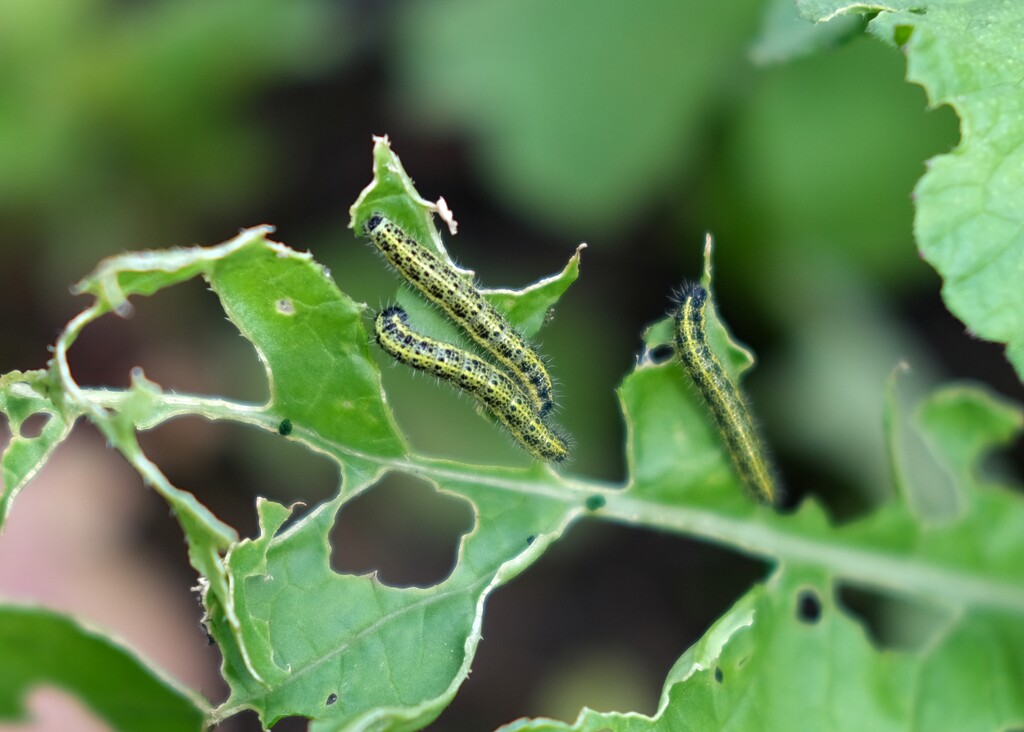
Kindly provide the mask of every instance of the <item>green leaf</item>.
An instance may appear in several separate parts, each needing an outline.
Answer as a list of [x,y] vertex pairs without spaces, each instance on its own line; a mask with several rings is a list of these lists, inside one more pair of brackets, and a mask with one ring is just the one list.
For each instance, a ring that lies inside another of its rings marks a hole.
[[[0,485],[0,531],[4,524],[12,503],[18,493],[39,470],[59,443],[65,439],[74,423],[74,416],[66,415],[61,406],[53,402],[47,371],[19,372],[15,371],[0,376],[0,410],[7,415],[13,437],[0,458],[3,479]],[[27,419],[40,414],[47,421],[37,435],[23,435],[21,430]]]
[[[432,480],[440,489],[472,501],[477,525],[460,543],[458,563],[449,577],[431,588],[388,587],[373,576],[340,575],[331,570],[328,534],[344,497],[321,506],[290,529],[276,535],[283,514],[280,506],[261,504],[262,536],[251,543],[243,542],[236,551],[245,550],[245,569],[230,561],[237,604],[266,634],[252,654],[267,657],[262,684],[248,672],[239,649],[228,641],[221,646],[225,657],[224,672],[233,692],[216,717],[227,717],[243,708],[255,708],[266,726],[287,715],[301,714],[317,721],[312,729],[415,729],[433,719],[449,702],[466,674],[480,635],[484,597],[495,587],[519,573],[542,553],[544,547],[562,532],[574,508],[559,500],[517,491],[517,486],[526,490],[539,471],[477,469],[471,482],[451,477]],[[227,631],[214,615],[213,633],[220,640]]]
[[[533,561],[575,513],[584,511],[586,495],[574,493],[524,500],[513,486],[554,478],[545,466],[522,470],[468,468],[409,455],[385,401],[363,323],[366,308],[345,297],[311,258],[268,240],[266,227],[249,230],[220,246],[127,254],[105,260],[76,289],[95,297],[95,304],[71,322],[57,343],[50,378],[72,413],[85,415],[173,507],[188,540],[191,561],[203,578],[208,627],[223,649],[232,695],[218,719],[244,707],[256,708],[267,725],[281,716],[303,713],[328,725],[362,724],[364,719],[429,720],[440,712],[466,674],[479,636],[482,601],[489,591]],[[265,405],[247,405],[219,399],[166,393],[137,371],[127,392],[80,389],[70,373],[67,354],[81,331],[104,313],[129,314],[132,296],[146,296],[195,276],[205,278],[231,320],[252,344],[267,370],[269,397]],[[291,511],[273,502],[260,502],[261,538],[242,541],[186,491],[172,485],[140,449],[134,433],[185,413],[237,421],[277,433],[338,461],[343,488],[333,502],[322,505],[282,532]],[[441,489],[467,498],[475,508],[478,526],[463,542],[458,566],[443,584],[427,589],[389,588],[372,578],[338,575],[330,569],[327,536],[337,510],[393,467],[424,475]],[[368,211],[381,210],[443,252],[428,206],[418,195],[385,141],[379,139],[375,153],[377,176],[353,212],[355,222]],[[580,270],[577,254],[561,273],[521,290],[497,290],[490,293],[525,328],[537,329]],[[391,688],[389,677],[369,674],[364,665],[381,661],[402,671],[400,688]],[[322,593],[321,601],[310,602],[311,587]]]
[[40,608],[0,606],[0,646],[4,660],[0,667],[0,719],[17,721],[26,719],[22,703],[27,693],[39,685],[53,685],[75,694],[97,715],[119,731],[178,732],[202,730],[207,710],[203,703],[153,671],[129,650],[96,631],[87,629],[65,616]]
[[[315,730],[417,730],[440,714],[466,677],[479,640],[488,593],[527,568],[582,515],[701,538],[768,561],[777,568],[766,585],[753,589],[670,672],[658,717],[585,714],[580,729],[698,729],[723,726],[726,716],[753,730],[753,712],[761,708],[770,728],[818,729],[855,722],[855,716],[835,723],[835,709],[852,709],[880,729],[905,729],[920,717],[942,729],[997,728],[1019,718],[1021,700],[1012,694],[1012,682],[1021,677],[1020,646],[1024,596],[1024,501],[1003,482],[979,473],[979,461],[1020,432],[1022,409],[965,386],[937,392],[918,404],[894,405],[890,416],[924,448],[921,454],[954,483],[957,509],[923,522],[920,507],[905,489],[855,521],[836,526],[818,502],[809,499],[788,514],[754,503],[743,490],[698,396],[677,362],[644,357],[618,391],[626,421],[629,474],[624,486],[609,486],[536,464],[526,469],[488,467],[428,458],[408,448],[393,421],[363,327],[366,308],[342,294],[311,257],[266,240],[267,229],[252,229],[217,247],[122,255],[107,261],[80,286],[98,298],[58,339],[52,368],[45,377],[11,377],[11,384],[43,379],[61,414],[85,415],[174,508],[188,538],[193,565],[204,575],[208,627],[221,648],[231,696],[208,720],[212,723],[252,708],[266,726],[290,714],[308,716]],[[130,296],[153,292],[189,276],[204,276],[267,369],[269,398],[256,405],[165,392],[138,373],[127,392],[80,389],[71,375],[66,354],[81,330],[103,313],[127,311]],[[259,502],[260,536],[242,541],[188,493],[171,485],[139,449],[134,433],[185,413],[230,420],[267,430],[336,461],[343,481],[337,496],[300,516],[276,502]],[[339,511],[391,471],[407,474],[471,505],[475,525],[461,540],[452,574],[432,587],[390,587],[374,577],[332,571],[328,537]],[[937,611],[945,624],[925,651],[879,652],[833,596],[845,586],[904,598]],[[353,208],[353,227],[378,209],[442,252],[430,205],[421,199],[385,140],[375,147],[375,180]],[[522,323],[542,318],[579,272],[574,258],[560,275],[520,291],[496,293]],[[707,333],[714,352],[739,379],[752,362],[716,312],[711,314]],[[810,590],[823,612],[814,624],[795,612],[802,592]],[[992,704],[976,705],[979,677],[980,668],[1001,678],[991,686]],[[645,341],[652,348],[671,339],[669,324],[652,326]],[[888,450],[894,462],[906,460],[895,430]],[[919,709],[937,688],[942,706]],[[921,489],[919,473],[907,469],[905,483]],[[709,249],[702,281],[712,290]],[[798,681],[808,700],[788,691]]]
[[868,30],[882,39],[900,46],[908,57],[907,79],[925,87],[932,105],[950,104],[961,118],[961,143],[952,153],[934,158],[915,190],[916,205],[915,232],[922,255],[943,275],[943,297],[949,309],[978,336],[1007,344],[1007,354],[1020,376],[1024,376],[1024,294],[1019,275],[1024,268],[1024,129],[1019,122],[1024,114],[1024,91],[1019,83],[1024,62],[1019,30],[1024,18],[1024,5],[1002,0],[907,2],[853,4],[820,0],[800,0],[801,11],[813,19],[824,19],[846,12],[878,11]]
[[746,730],[781,729],[814,732],[825,730],[875,731],[1000,729],[1020,718],[1024,709],[1019,683],[1024,667],[1024,627],[1016,617],[980,611],[958,619],[942,632],[932,648],[920,654],[881,652],[872,645],[862,628],[838,603],[825,576],[807,568],[795,567],[780,571],[764,586],[755,588],[732,608],[671,669],[657,713],[650,718],[635,714],[600,713],[585,709],[573,725],[547,720],[525,720],[500,728],[505,732],[599,732],[682,732],[715,729]]
[[277,432],[282,421],[288,418],[293,428],[289,439],[307,441],[311,436],[331,441],[337,451],[345,478],[361,479],[366,472],[376,473],[375,461],[400,455],[405,450],[382,396],[378,371],[371,360],[362,318],[366,308],[347,298],[308,253],[303,255],[267,239],[269,228],[252,228],[230,241],[215,247],[134,253],[108,259],[78,285],[78,290],[98,297],[95,316],[109,310],[125,310],[129,295],[145,295],[202,273],[233,323],[252,344],[266,368],[270,395],[268,403],[258,406],[233,404],[217,400],[176,400],[168,395],[154,397],[149,415],[133,414],[134,423],[146,427],[181,412],[198,413],[213,419],[231,417]]

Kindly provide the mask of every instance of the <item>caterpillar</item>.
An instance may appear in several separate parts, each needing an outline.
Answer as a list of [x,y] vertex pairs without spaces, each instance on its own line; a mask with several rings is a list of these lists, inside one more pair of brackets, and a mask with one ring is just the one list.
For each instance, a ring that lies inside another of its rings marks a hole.
[[398,361],[418,370],[432,374],[475,396],[508,430],[519,444],[535,457],[543,461],[563,462],[568,455],[568,447],[564,438],[551,429],[535,410],[532,400],[505,372],[480,358],[451,344],[436,340],[412,331],[407,324],[408,316],[402,308],[394,306],[382,310],[376,317],[374,325],[376,338],[382,349]]
[[701,284],[686,282],[677,297],[678,306],[674,313],[676,351],[686,372],[696,385],[708,407],[721,434],[738,474],[754,495],[764,502],[773,503],[779,499],[779,491],[761,439],[744,396],[725,370],[708,343],[705,330],[709,294]]
[[440,308],[468,334],[472,340],[492,355],[512,373],[530,398],[534,409],[541,418],[547,416],[554,404],[552,382],[543,362],[535,350],[493,306],[446,262],[405,233],[400,227],[378,213],[373,213],[362,229],[392,267],[412,286]]

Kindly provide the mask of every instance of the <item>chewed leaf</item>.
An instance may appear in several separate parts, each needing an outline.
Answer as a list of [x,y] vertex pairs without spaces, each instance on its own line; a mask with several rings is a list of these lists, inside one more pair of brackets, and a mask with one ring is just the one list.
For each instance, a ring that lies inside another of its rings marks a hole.
[[[437,227],[438,217],[444,223],[444,216],[452,216],[446,206],[423,199],[391,148],[388,138],[377,137],[374,146],[374,179],[362,192],[351,210],[350,224],[357,236],[363,236],[363,228],[372,215],[379,215],[394,223],[418,244],[437,254],[456,271],[462,274],[467,284],[473,284],[473,270],[459,268],[448,255]],[[539,331],[562,295],[578,277],[580,256],[585,246],[581,244],[561,272],[519,289],[481,289],[481,293],[526,337],[532,337]],[[456,326],[418,293],[405,284],[399,292],[398,301],[416,323],[419,330],[427,335],[468,347],[468,339]]]
[[[233,405],[246,413],[249,421],[276,432],[286,419],[291,426],[290,439],[308,443],[329,440],[345,475],[361,476],[374,459],[403,455],[405,448],[383,398],[378,370],[369,355],[368,340],[363,323],[363,307],[346,297],[314,259],[268,239],[269,228],[258,226],[221,245],[155,252],[129,253],[108,259],[79,284],[79,290],[97,295],[96,317],[109,309],[123,309],[130,295],[147,295],[198,274],[204,277],[218,296],[230,320],[253,345],[266,369],[270,397],[264,406]],[[208,403],[190,403],[182,410],[221,419],[221,406],[234,415],[231,405],[212,401]],[[154,421],[173,416],[175,400],[153,399]],[[135,414],[132,421],[147,425],[145,415]]]
[[224,671],[233,691],[217,717],[227,717],[243,708],[256,709],[267,727],[283,716],[301,714],[318,721],[314,729],[363,729],[373,721],[378,729],[415,729],[433,719],[450,700],[467,672],[480,632],[483,602],[490,591],[536,560],[549,540],[562,532],[572,512],[562,501],[533,497],[529,499],[485,485],[489,482],[513,483],[528,476],[521,471],[495,471],[479,484],[451,479],[437,483],[441,489],[469,500],[475,509],[476,527],[462,539],[456,566],[445,580],[429,588],[402,588],[385,585],[374,576],[339,575],[331,569],[328,533],[346,497],[321,506],[283,533],[274,535],[287,509],[264,502],[261,506],[262,537],[238,545],[239,558],[230,562],[236,606],[245,609],[246,624],[259,630],[249,641],[249,655],[265,659],[260,665],[262,682],[252,676],[224,621],[215,615],[212,628],[215,638],[223,639]]
[[[68,415],[50,396],[49,375],[46,371],[20,372],[16,371],[0,376],[0,410],[7,415],[12,433],[12,438],[0,459],[3,480],[0,486],[0,527],[1,531],[12,503],[20,490],[39,470],[52,452],[68,435],[75,421],[75,414]],[[46,420],[37,434],[24,434],[22,428],[31,418]]]
[[[422,245],[432,250],[454,266],[444,247],[434,219],[434,214],[451,215],[446,206],[422,198],[416,190],[412,180],[391,148],[389,138],[385,137],[374,137],[373,162],[373,180],[360,194],[350,210],[350,227],[357,236],[362,236],[365,223],[375,214],[379,214],[394,222],[404,231]],[[468,278],[472,276],[471,270],[462,270]],[[450,229],[458,229],[452,217]]]
[[949,309],[978,336],[1007,344],[1009,359],[1024,378],[1024,289],[1020,285],[1020,273],[1024,267],[1024,209],[1020,204],[1024,192],[1024,129],[1019,122],[1024,112],[1024,88],[1020,83],[1024,57],[1019,30],[1024,18],[1024,4],[999,0],[863,3],[836,2],[832,0],[798,0],[803,13],[816,21],[849,12],[878,11],[868,30],[889,43],[898,44],[907,56],[907,79],[924,87],[933,106],[949,104],[961,118],[961,143],[954,152],[934,158],[916,188],[915,233],[922,256],[943,275],[943,297]]
[[[797,567],[779,572],[767,585],[754,588],[729,611],[677,663],[668,676],[659,708],[653,716],[584,710],[573,724],[541,719],[520,721],[501,728],[502,732],[680,732],[717,729],[753,730],[782,729],[811,732],[825,729],[906,732],[913,729],[954,731],[968,729],[999,729],[1022,717],[1024,702],[1016,682],[1024,668],[1024,659],[1018,652],[998,653],[998,669],[982,661],[981,649],[1024,647],[1024,627],[1016,617],[980,611],[961,618],[943,632],[932,648],[923,653],[881,651],[872,644],[862,626],[836,601],[829,580],[816,572]],[[850,721],[835,713],[845,709]]]
[[586,245],[580,244],[562,271],[519,290],[483,290],[484,296],[516,326],[522,334],[528,337],[535,335],[547,321],[561,297],[579,276],[581,256]]
[[[583,515],[713,541],[764,561],[768,577],[737,602],[670,670],[656,714],[584,712],[575,723],[536,720],[513,723],[512,729],[561,730],[813,729],[1001,729],[1020,722],[1024,636],[1024,502],[1009,484],[981,472],[981,460],[1018,434],[1024,421],[1019,407],[963,386],[924,398],[906,421],[928,459],[953,485],[957,508],[930,522],[912,501],[892,499],[839,526],[816,500],[807,500],[789,513],[759,505],[746,495],[699,395],[678,363],[646,354],[619,389],[627,430],[628,475],[624,485],[607,485],[538,463],[519,470],[432,459],[410,448],[394,424],[368,344],[365,307],[344,296],[313,258],[268,240],[261,227],[219,246],[125,255],[105,261],[81,286],[97,298],[58,338],[50,371],[2,377],[0,399],[16,434],[29,414],[48,413],[53,431],[9,462],[15,484],[22,485],[77,416],[89,419],[172,508],[185,533],[193,566],[202,574],[207,626],[222,651],[230,697],[203,721],[213,725],[245,709],[256,710],[264,726],[295,714],[310,718],[313,730],[416,730],[435,720],[467,677],[481,636],[485,603],[492,591],[530,566]],[[262,405],[171,393],[136,372],[129,390],[83,389],[72,378],[67,353],[83,328],[105,312],[127,312],[131,299],[194,276],[203,276],[266,368],[269,397]],[[329,457],[340,467],[341,491],[301,515],[297,507],[259,500],[259,536],[242,540],[194,496],[172,484],[141,450],[136,433],[186,413],[250,425]],[[329,540],[338,514],[392,470],[417,477],[473,511],[474,524],[459,540],[457,558],[448,576],[429,587],[391,587],[374,574],[359,576],[333,570]],[[880,650],[840,601],[845,587],[906,598],[935,611],[940,627],[921,652]],[[378,176],[352,213],[356,226],[373,210],[385,209],[432,243],[431,205],[421,200],[385,142],[374,151]],[[689,288],[693,330],[679,336],[679,350],[692,355],[706,344],[723,364],[715,376],[738,379],[750,361],[714,311],[698,312],[712,288],[709,257],[701,287]],[[491,291],[525,331],[539,324],[580,271],[576,256],[560,274],[519,291]],[[898,483],[920,485],[922,473],[905,469]],[[894,437],[889,454],[903,455]]]

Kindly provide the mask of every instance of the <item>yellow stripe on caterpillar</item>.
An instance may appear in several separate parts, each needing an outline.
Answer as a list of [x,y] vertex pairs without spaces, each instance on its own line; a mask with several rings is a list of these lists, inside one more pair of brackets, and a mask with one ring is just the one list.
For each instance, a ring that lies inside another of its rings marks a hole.
[[505,318],[468,282],[443,259],[421,245],[398,226],[378,213],[374,213],[364,225],[364,231],[392,267],[414,288],[439,307],[477,343],[512,373],[530,398],[534,409],[542,418],[553,408],[553,385],[542,359],[533,348]]
[[381,348],[395,359],[411,367],[434,375],[473,395],[505,426],[520,445],[536,458],[546,461],[562,462],[568,455],[568,447],[564,438],[551,429],[535,410],[529,397],[505,372],[473,354],[448,344],[414,332],[407,326],[407,313],[399,307],[390,307],[377,314],[374,325],[376,338]]
[[677,297],[678,306],[674,314],[676,350],[684,368],[697,387],[709,408],[737,471],[743,481],[758,499],[768,503],[776,503],[780,493],[775,481],[774,474],[745,398],[723,367],[707,341],[705,326],[709,294],[700,284],[686,282]]

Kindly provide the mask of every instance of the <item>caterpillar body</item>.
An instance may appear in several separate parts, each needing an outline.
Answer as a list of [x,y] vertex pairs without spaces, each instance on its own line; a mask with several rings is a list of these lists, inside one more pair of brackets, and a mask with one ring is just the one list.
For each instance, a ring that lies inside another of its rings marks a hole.
[[509,322],[469,283],[445,261],[421,245],[398,226],[378,213],[374,213],[366,222],[363,230],[389,263],[408,283],[441,309],[482,348],[491,354],[513,374],[529,397],[537,414],[544,418],[553,408],[553,388],[551,379],[540,356]]
[[535,409],[533,402],[520,386],[502,370],[476,356],[453,345],[413,332],[407,324],[407,313],[401,308],[393,305],[377,314],[374,326],[377,341],[384,351],[397,360],[418,370],[432,374],[475,396],[509,431],[516,440],[531,454],[540,460],[562,462],[568,455],[568,447],[564,438],[551,429]]
[[710,410],[717,427],[723,438],[734,465],[742,480],[759,499],[768,503],[775,503],[779,497],[779,491],[760,436],[744,396],[725,370],[708,343],[706,336],[706,314],[709,297],[707,290],[701,284],[686,282],[682,287],[678,297],[678,306],[674,313],[676,350],[685,370],[697,387]]

